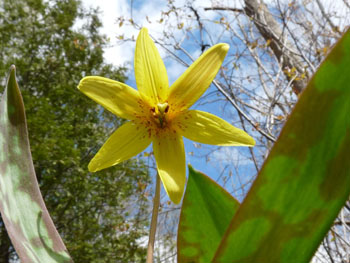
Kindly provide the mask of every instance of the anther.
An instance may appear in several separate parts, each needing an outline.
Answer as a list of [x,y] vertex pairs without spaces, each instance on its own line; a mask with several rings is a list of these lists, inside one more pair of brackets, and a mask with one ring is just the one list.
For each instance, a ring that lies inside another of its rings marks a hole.
[[165,108],[165,112],[166,114],[169,110],[169,105],[167,105],[167,107]]
[[154,117],[156,114],[155,107],[152,107],[150,110],[152,113]]

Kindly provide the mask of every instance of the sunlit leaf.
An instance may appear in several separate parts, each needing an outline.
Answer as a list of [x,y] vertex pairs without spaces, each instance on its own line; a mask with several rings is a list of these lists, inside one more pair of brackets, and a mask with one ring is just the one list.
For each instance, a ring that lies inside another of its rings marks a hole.
[[15,77],[15,68],[13,65],[10,70],[10,75],[3,95],[0,104],[0,208],[2,217],[11,240],[19,256],[22,263],[55,263],[72,262],[70,257],[49,215],[42,198],[36,178],[32,161],[28,138],[25,114],[23,102]]
[[239,205],[238,201],[236,200],[220,186],[204,174],[196,171],[189,165],[189,177],[182,207],[178,232],[178,253],[177,257],[179,263],[188,262],[195,262],[208,263],[213,257],[223,235]]
[[213,262],[248,263],[277,263],[281,262],[292,263],[305,263],[309,262],[350,193],[350,31],[348,31],[337,44],[323,63],[302,94],[294,110],[281,133],[269,156],[247,196],[234,217],[217,252]]

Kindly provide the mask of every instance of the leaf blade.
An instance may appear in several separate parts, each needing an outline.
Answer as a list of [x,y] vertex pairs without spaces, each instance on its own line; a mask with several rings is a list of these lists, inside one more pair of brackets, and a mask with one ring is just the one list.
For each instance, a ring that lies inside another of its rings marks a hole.
[[36,178],[31,156],[23,101],[20,92],[15,75],[15,67],[11,65],[7,86],[1,99],[0,106],[0,201],[1,214],[8,232],[11,240],[22,262],[50,262],[54,263],[73,262],[68,253],[51,219],[43,201]]
[[240,203],[235,199],[220,186],[207,176],[195,170],[189,165],[189,177],[181,211],[178,233],[178,238],[177,242],[178,250],[178,262],[200,262],[205,263],[210,262],[221,239],[227,227]]

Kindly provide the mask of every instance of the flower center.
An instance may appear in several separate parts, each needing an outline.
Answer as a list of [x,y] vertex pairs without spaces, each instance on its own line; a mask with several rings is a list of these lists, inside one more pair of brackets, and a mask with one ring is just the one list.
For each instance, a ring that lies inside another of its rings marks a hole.
[[153,108],[150,110],[153,112],[153,116],[157,119],[161,128],[165,127],[165,126],[167,122],[166,115],[169,110],[169,105],[166,101],[165,103],[158,103],[157,105],[157,109]]

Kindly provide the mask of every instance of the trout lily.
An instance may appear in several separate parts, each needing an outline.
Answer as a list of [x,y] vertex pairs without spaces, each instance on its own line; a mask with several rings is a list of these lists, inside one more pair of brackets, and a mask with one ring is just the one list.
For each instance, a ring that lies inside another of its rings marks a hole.
[[129,120],[114,132],[89,163],[88,169],[93,172],[115,165],[136,155],[144,150],[152,143],[158,172],[168,196],[176,205],[180,202],[183,195],[186,179],[186,166],[183,136],[196,142],[207,144],[227,146],[253,146],[256,142],[247,133],[233,126],[219,117],[203,111],[189,109],[201,96],[209,86],[216,75],[224,59],[229,48],[228,44],[218,44],[209,49],[194,62],[173,85],[169,88],[167,73],[163,62],[154,43],[148,34],[147,29],[142,28],[137,38],[134,62],[136,83],[138,91],[123,83],[101,77],[91,76],[83,78],[79,84],[78,89],[92,99],[114,114],[118,116]]

